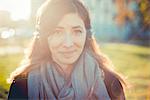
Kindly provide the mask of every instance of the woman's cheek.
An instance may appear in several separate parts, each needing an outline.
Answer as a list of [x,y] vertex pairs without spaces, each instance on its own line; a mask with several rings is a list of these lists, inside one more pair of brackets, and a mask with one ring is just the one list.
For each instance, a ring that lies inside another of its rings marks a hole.
[[80,37],[78,38],[77,38],[74,40],[76,45],[77,45],[81,48],[84,47],[85,41],[85,37]]
[[50,38],[49,39],[49,45],[51,45],[51,46],[56,48],[61,46],[61,45],[63,42],[63,38],[59,37],[52,37]]

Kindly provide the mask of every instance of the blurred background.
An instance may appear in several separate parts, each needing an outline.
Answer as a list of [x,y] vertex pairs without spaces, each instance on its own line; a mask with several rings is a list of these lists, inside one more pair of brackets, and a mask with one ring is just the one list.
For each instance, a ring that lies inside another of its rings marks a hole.
[[[148,0],[83,0],[89,9],[91,16],[93,30],[92,30],[100,46],[101,51],[108,55],[108,56],[112,61],[114,65],[116,70],[121,73],[126,77],[128,82],[132,85],[126,90],[126,94],[127,100],[150,100],[150,1]],[[36,12],[38,8],[45,0],[0,0],[0,98],[5,99],[7,98],[7,96],[10,84],[7,84],[6,80],[9,76],[11,72],[15,70],[19,65],[24,55],[25,50],[23,49],[27,48],[32,38],[35,27],[35,18]]]

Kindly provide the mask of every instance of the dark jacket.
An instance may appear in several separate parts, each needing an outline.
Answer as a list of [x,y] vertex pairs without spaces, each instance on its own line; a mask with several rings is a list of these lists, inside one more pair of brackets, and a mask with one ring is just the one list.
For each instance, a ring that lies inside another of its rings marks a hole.
[[[119,80],[115,77],[109,73],[104,71],[105,75],[105,77],[104,81],[109,95],[111,99],[112,100],[125,100],[125,96],[124,93],[123,88]],[[18,99],[21,100],[19,99],[27,100],[28,98],[28,90],[27,81],[27,77],[17,77],[12,83],[10,87],[9,93],[8,96],[8,100],[12,100],[16,99],[14,100]]]

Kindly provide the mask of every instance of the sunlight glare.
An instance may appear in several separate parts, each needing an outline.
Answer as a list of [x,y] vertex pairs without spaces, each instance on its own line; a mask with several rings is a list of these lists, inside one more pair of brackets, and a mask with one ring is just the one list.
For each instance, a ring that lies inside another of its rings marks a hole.
[[30,8],[31,10],[30,4],[30,0],[0,0],[0,10],[5,10],[10,12],[11,16],[11,17],[13,20],[28,19],[30,16],[30,11],[31,13]]

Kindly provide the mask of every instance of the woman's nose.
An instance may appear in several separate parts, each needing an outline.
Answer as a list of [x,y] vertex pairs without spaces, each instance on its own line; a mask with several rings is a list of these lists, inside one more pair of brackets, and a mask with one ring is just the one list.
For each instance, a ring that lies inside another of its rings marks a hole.
[[73,44],[73,39],[70,33],[66,33],[65,35],[64,42],[64,46],[67,47],[71,47]]

